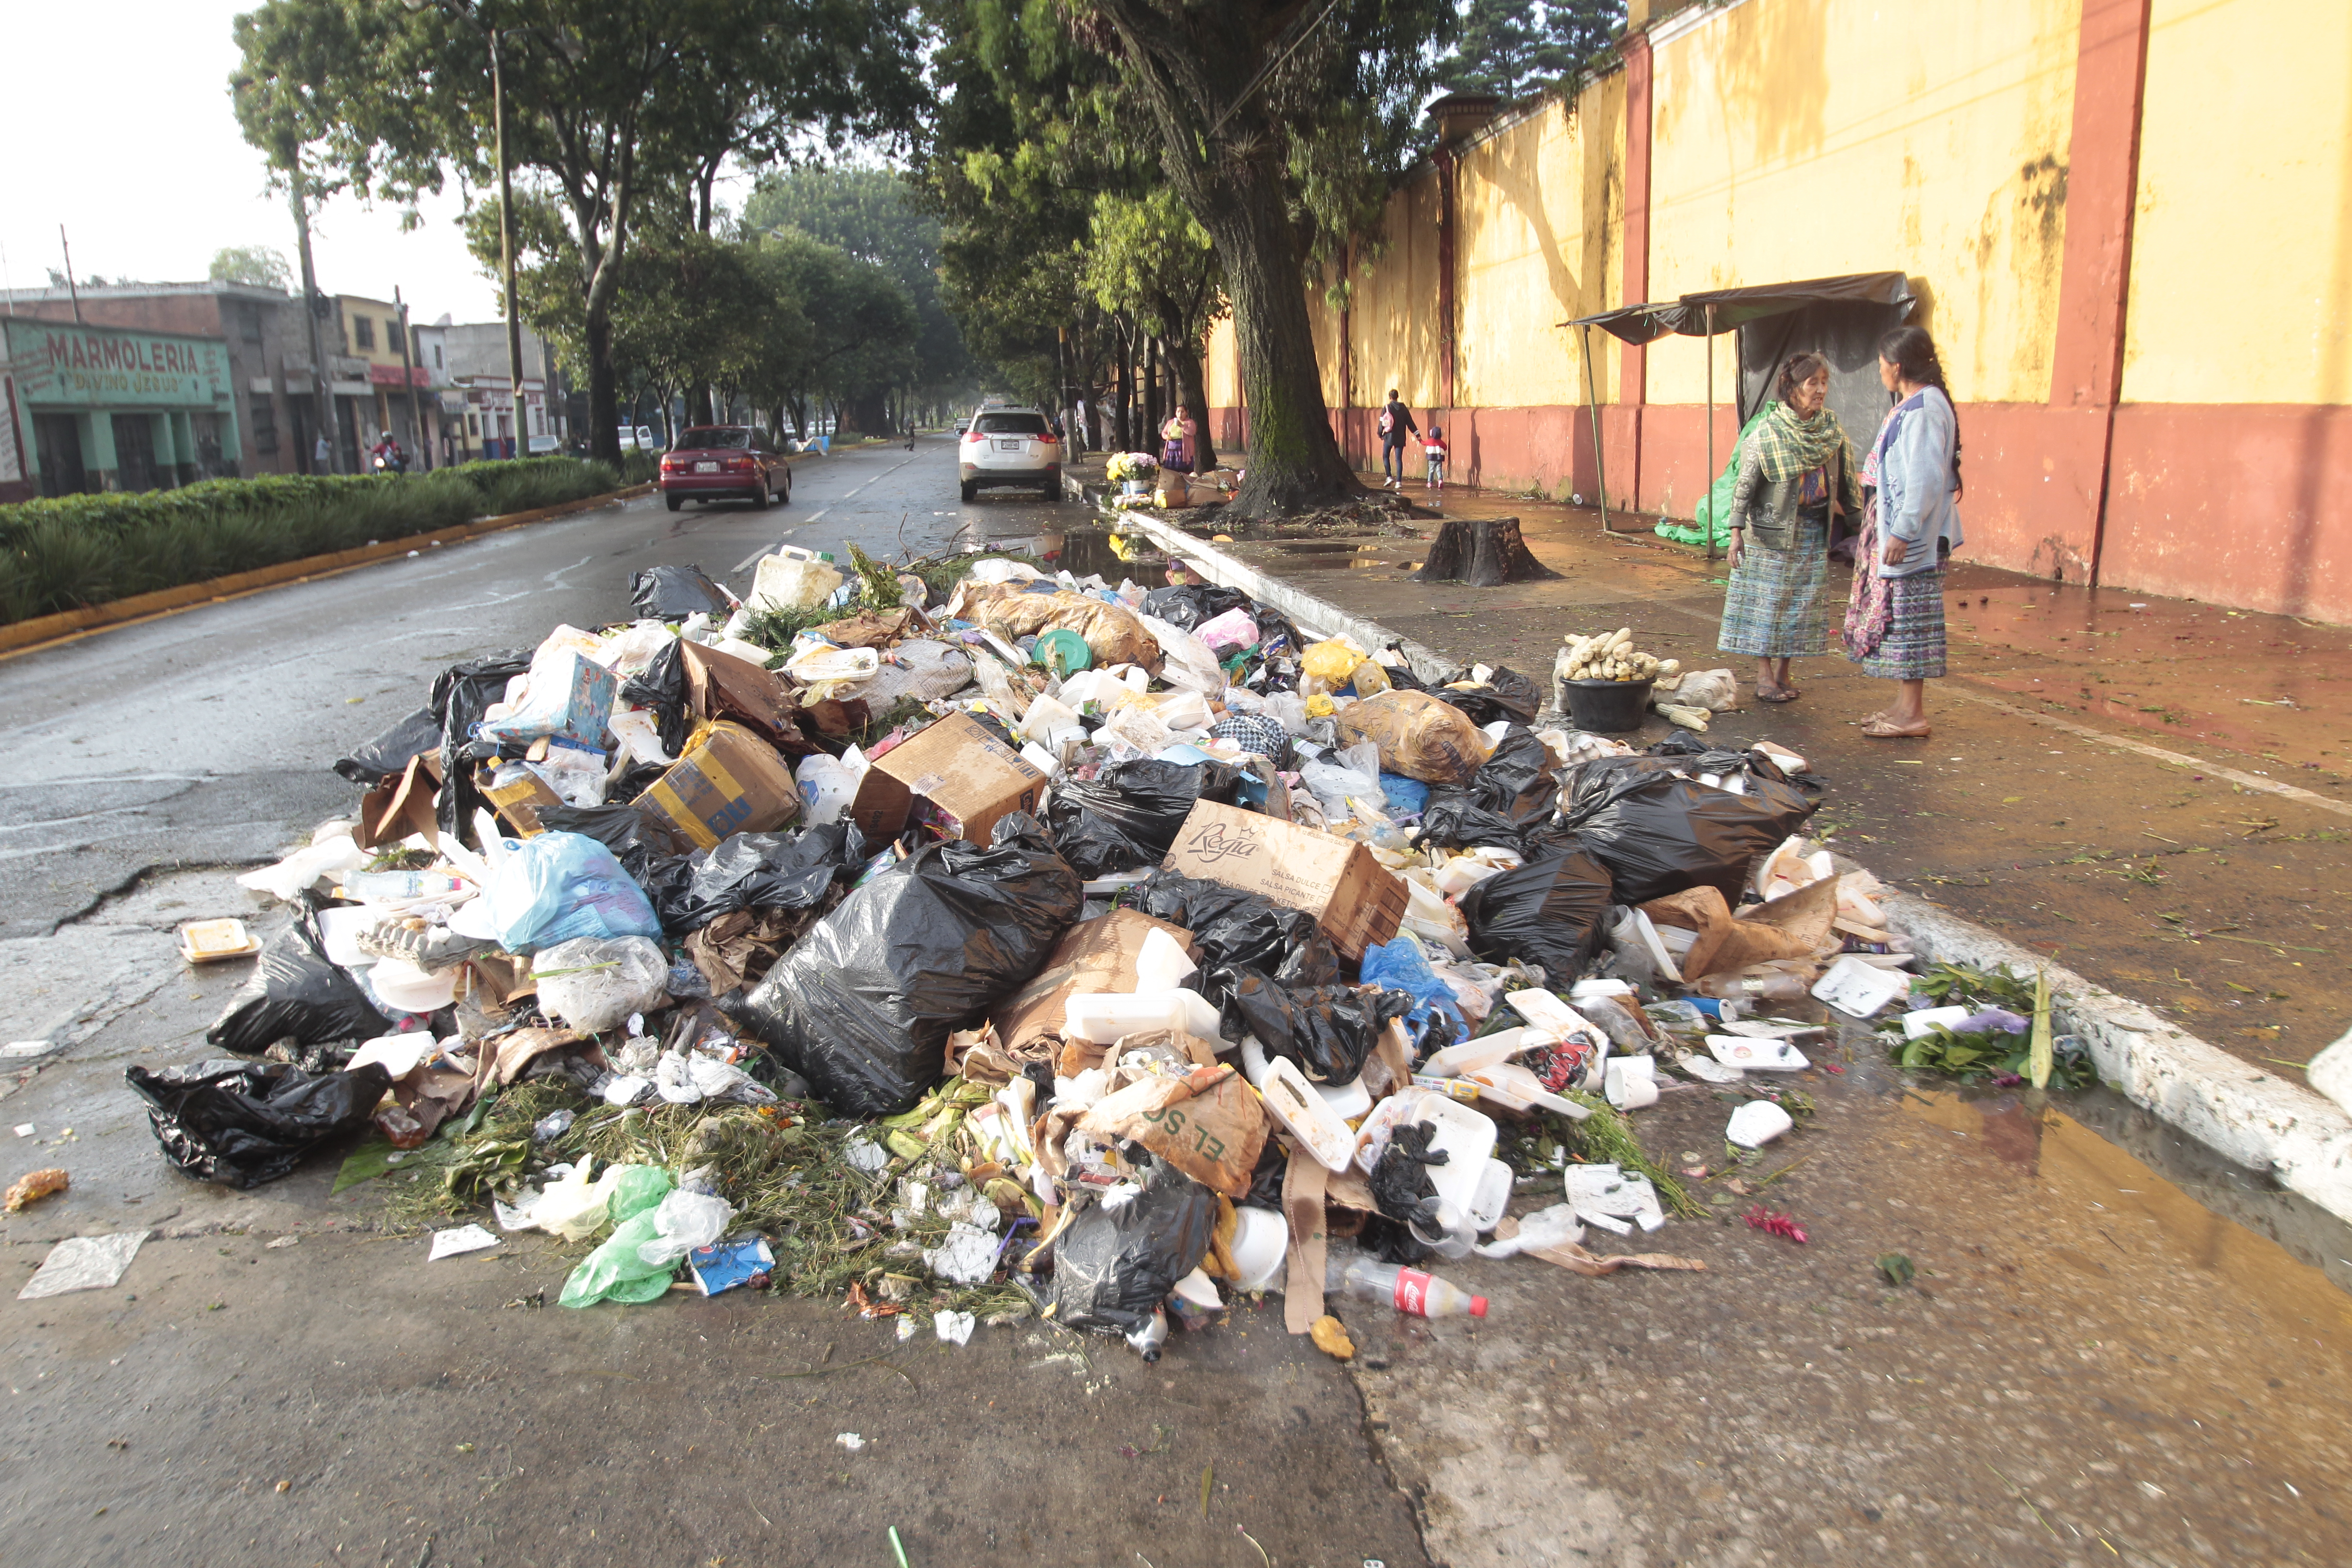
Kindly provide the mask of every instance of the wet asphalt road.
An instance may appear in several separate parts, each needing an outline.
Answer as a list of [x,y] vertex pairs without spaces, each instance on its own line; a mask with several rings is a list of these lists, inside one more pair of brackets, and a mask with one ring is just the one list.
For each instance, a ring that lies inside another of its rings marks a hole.
[[652,564],[693,563],[747,593],[757,556],[782,541],[829,552],[852,540],[879,558],[1024,537],[1082,517],[1081,509],[1006,490],[959,502],[951,439],[929,437],[911,453],[902,444],[807,459],[796,465],[791,504],[761,511],[730,502],[668,513],[654,496],[114,630],[0,663],[0,937],[44,935],[154,868],[259,862],[352,803],[353,789],[328,768],[335,758],[423,704],[436,675],[450,665],[498,648],[535,645],[559,621],[589,626],[628,617],[630,574]]

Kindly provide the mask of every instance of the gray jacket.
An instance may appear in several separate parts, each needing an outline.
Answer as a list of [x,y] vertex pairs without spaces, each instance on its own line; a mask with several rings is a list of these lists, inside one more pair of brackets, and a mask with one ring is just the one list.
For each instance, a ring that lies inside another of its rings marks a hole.
[[[1776,481],[1764,479],[1759,443],[1750,442],[1743,446],[1729,517],[1731,527],[1748,530],[1751,543],[1783,552],[1796,549],[1802,534],[1800,505],[1802,474]],[[1858,520],[1862,505],[1856,480],[1843,448],[1832,461],[1831,493],[1842,501],[1848,515]]]
[[1896,407],[1878,439],[1878,517],[1883,536],[1906,541],[1906,558],[1897,565],[1878,564],[1879,576],[1891,578],[1919,574],[1940,566],[1948,552],[1964,542],[1954,488],[1958,419],[1944,392],[1930,385]]

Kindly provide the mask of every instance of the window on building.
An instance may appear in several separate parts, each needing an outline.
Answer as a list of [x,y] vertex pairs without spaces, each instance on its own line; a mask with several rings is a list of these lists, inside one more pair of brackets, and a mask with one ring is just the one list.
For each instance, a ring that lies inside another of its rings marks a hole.
[[433,348],[433,363],[436,370],[440,370],[444,368],[443,346],[437,342]]
[[248,343],[258,344],[263,342],[263,328],[260,308],[249,306],[242,314],[242,339]]
[[275,454],[279,447],[274,399],[265,395],[256,395],[251,398],[249,407],[249,423],[256,450],[258,454]]
[[478,437],[481,433],[480,416],[478,413],[468,413],[466,419],[467,434]]
[[355,345],[358,350],[372,351],[375,346],[373,319],[364,316],[356,315],[352,319]]

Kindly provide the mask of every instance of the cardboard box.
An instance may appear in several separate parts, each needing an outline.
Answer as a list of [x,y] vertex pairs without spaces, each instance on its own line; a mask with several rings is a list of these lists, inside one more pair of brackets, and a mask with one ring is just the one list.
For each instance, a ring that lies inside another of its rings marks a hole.
[[1405,884],[1380,865],[1368,846],[1236,807],[1204,800],[1195,803],[1163,866],[1183,875],[1259,894],[1278,904],[1309,912],[1340,952],[1353,960],[1368,947],[1394,938],[1409,900]]
[[877,758],[863,777],[850,816],[871,845],[894,840],[917,816],[945,837],[986,844],[998,819],[1013,812],[1037,813],[1042,802],[1047,776],[967,714],[955,712]]
[[562,799],[534,772],[527,768],[520,770],[520,776],[502,787],[492,783],[493,769],[487,764],[477,771],[476,786],[508,826],[522,837],[534,837],[543,831],[536,813],[543,807],[562,805]]
[[1138,983],[1136,962],[1147,936],[1155,929],[1168,931],[1190,957],[1194,950],[1191,932],[1133,910],[1118,909],[1101,918],[1077,922],[1064,934],[1035,977],[994,1009],[990,1017],[1003,1047],[1015,1057],[1026,1057],[1038,1040],[1062,1035],[1069,999],[1081,994],[1133,992]]
[[698,847],[708,849],[735,833],[772,831],[791,821],[800,811],[801,800],[788,766],[772,746],[740,725],[729,721],[710,725],[639,799],[639,809],[677,829]]
[[678,648],[689,706],[696,716],[716,721],[734,720],[775,746],[800,749],[803,736],[793,716],[796,698],[781,676],[748,660],[692,642],[681,642]]

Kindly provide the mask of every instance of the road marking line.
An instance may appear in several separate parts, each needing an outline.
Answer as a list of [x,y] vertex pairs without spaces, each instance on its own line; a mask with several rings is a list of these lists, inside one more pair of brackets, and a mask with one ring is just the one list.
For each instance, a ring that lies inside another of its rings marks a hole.
[[[729,571],[726,575],[740,575],[767,555],[774,552],[784,542],[781,534],[776,544],[760,548]],[[903,459],[880,474],[870,478],[838,499],[845,501],[853,499],[866,489],[917,459],[911,457]],[[803,527],[822,520],[831,509],[829,505],[787,526],[788,530]]]

